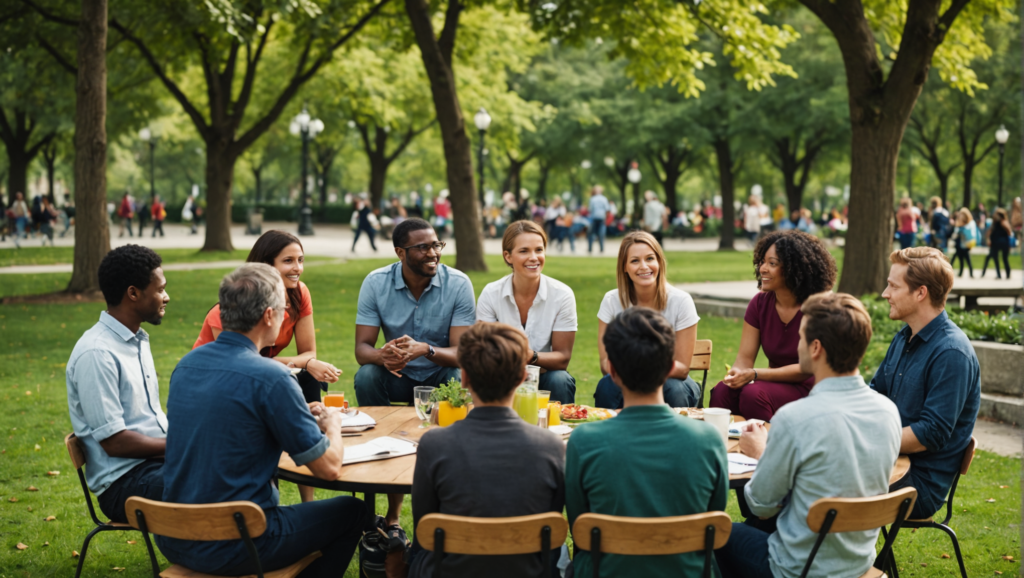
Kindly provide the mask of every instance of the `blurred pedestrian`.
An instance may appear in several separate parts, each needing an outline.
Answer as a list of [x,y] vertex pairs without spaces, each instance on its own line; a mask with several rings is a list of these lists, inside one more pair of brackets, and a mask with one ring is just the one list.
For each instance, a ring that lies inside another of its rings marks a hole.
[[151,237],[155,237],[158,231],[159,231],[161,237],[164,237],[163,223],[166,216],[166,211],[160,195],[155,195],[150,211],[153,222],[153,228]]
[[587,233],[588,245],[588,254],[592,252],[594,238],[598,238],[601,253],[603,254],[606,231],[606,224],[605,220],[610,212],[611,207],[608,200],[603,194],[603,187],[596,185],[591,189],[591,198],[588,204],[588,211],[590,222],[590,226]]
[[353,242],[351,252],[355,253],[357,243],[361,233],[366,233],[373,251],[377,251],[374,240],[376,231],[371,222],[372,212],[365,200],[357,198],[355,202],[355,211],[353,220],[356,224],[356,228]]
[[117,213],[118,216],[121,220],[120,224],[119,237],[124,237],[126,228],[130,238],[134,236],[132,225],[132,219],[134,215],[134,206],[130,194],[126,191],[123,195]]
[[663,248],[663,231],[667,226],[667,210],[664,204],[661,203],[654,191],[648,190],[645,194],[646,201],[644,205],[643,218],[643,229],[651,234],[657,241]]
[[14,239],[16,247],[20,248],[20,238],[27,238],[26,232],[26,228],[29,224],[29,218],[30,214],[28,206],[21,191],[15,192],[15,197],[10,209],[10,214],[14,221],[15,229]]
[[1000,207],[993,212],[993,220],[988,233],[989,254],[985,258],[981,277],[985,277],[990,259],[994,262],[997,278],[1001,279],[999,257],[1002,256],[1008,280],[1010,276],[1009,256],[1010,248],[1010,239],[1012,235],[1011,227],[1007,213],[1004,208]]
[[198,218],[195,212],[195,202],[193,197],[190,193],[186,200],[181,213],[183,223],[190,223],[191,227],[190,234],[197,234],[197,222]]
[[900,201],[896,215],[898,236],[901,249],[909,248],[914,246],[918,228],[917,223],[918,219],[913,210],[912,200],[908,197],[903,197]]
[[40,227],[42,239],[42,246],[45,247],[47,239],[50,241],[51,246],[54,246],[53,238],[54,234],[54,230],[53,226],[58,217],[58,213],[49,196],[43,196],[41,201],[40,222]]
[[960,259],[960,266],[958,276],[962,277],[965,262],[968,267],[970,277],[973,278],[973,265],[971,259],[970,252],[977,244],[979,233],[970,211],[965,206],[957,212],[955,221],[956,225],[954,232],[954,241],[955,253],[950,263],[955,266],[956,260]]

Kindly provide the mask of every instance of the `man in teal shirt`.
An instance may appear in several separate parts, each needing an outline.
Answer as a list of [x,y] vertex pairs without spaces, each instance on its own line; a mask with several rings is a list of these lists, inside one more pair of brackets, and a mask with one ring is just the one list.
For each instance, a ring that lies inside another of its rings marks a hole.
[[[647,308],[633,307],[620,314],[608,325],[604,338],[612,380],[623,390],[623,410],[615,419],[583,425],[574,431],[568,444],[566,459],[566,503],[570,526],[581,514],[590,513],[634,517],[662,517],[688,515],[726,509],[728,488],[728,473],[725,447],[719,433],[708,424],[680,416],[663,402],[662,387],[673,363],[675,336],[673,328],[659,313]],[[703,553],[667,556],[640,556],[602,555],[601,576],[698,576],[704,567]],[[573,561],[574,576],[589,578],[593,573],[589,552],[578,550]]]

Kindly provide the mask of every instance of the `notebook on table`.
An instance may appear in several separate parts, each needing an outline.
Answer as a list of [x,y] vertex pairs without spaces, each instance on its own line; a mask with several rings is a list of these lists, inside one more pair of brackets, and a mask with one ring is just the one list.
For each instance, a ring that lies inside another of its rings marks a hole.
[[345,446],[344,451],[343,465],[347,465],[371,461],[381,460],[416,454],[416,444],[407,440],[390,437],[381,437],[362,444]]
[[375,419],[364,412],[360,411],[352,416],[343,413],[342,420],[342,433],[358,433],[375,427],[376,423]]

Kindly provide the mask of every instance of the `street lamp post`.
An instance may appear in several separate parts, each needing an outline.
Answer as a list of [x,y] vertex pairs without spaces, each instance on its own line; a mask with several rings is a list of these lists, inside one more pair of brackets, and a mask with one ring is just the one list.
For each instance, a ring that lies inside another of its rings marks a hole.
[[150,172],[151,204],[155,199],[155,189],[154,166],[155,140],[154,136],[149,128],[147,127],[140,130],[139,136],[142,141],[147,143],[149,147]]
[[631,226],[637,229],[640,218],[639,216],[641,209],[640,183],[642,175],[638,168],[638,163],[633,160],[627,173],[627,178],[629,182],[633,184],[634,207]]
[[482,106],[474,117],[474,122],[479,132],[478,168],[479,172],[478,184],[479,190],[478,192],[481,210],[483,210],[484,204],[484,170],[485,138],[486,132],[491,124],[492,118]]
[[1002,207],[1003,205],[1003,174],[1005,145],[1009,137],[1009,132],[1004,125],[1001,125],[999,129],[995,132],[995,138],[999,146],[999,161],[998,184],[998,201],[997,206]]
[[312,210],[309,204],[308,165],[308,152],[309,140],[324,130],[324,123],[319,119],[312,119],[305,107],[291,122],[289,129],[292,135],[301,136],[302,140],[302,186],[300,215],[298,233],[304,236],[314,235],[311,216]]

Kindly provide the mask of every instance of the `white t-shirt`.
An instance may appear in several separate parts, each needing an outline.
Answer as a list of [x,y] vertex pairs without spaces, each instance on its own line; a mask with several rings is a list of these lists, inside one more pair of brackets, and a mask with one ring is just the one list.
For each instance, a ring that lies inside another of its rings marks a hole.
[[532,350],[539,352],[551,352],[552,332],[576,332],[578,327],[575,297],[573,291],[566,284],[542,274],[539,289],[534,301],[527,314],[527,322],[525,328],[521,324],[519,310],[515,302],[512,283],[512,273],[485,286],[479,297],[476,309],[476,317],[478,321],[499,322],[523,329],[527,336]]
[[[668,289],[668,297],[666,308],[660,312],[669,322],[677,332],[695,325],[701,319],[698,315],[692,298],[687,292],[670,285]],[[598,315],[599,320],[609,323],[624,310],[620,302],[618,288],[607,292],[601,303]]]
[[656,232],[662,230],[665,207],[659,200],[653,200],[645,203],[644,208],[644,223],[648,231]]
[[762,203],[758,205],[758,209],[760,217],[760,225],[763,227],[767,226],[771,226],[773,223],[769,207],[765,204]]
[[761,220],[759,206],[750,205],[746,205],[744,211],[744,229],[749,232],[759,232],[761,227]]

